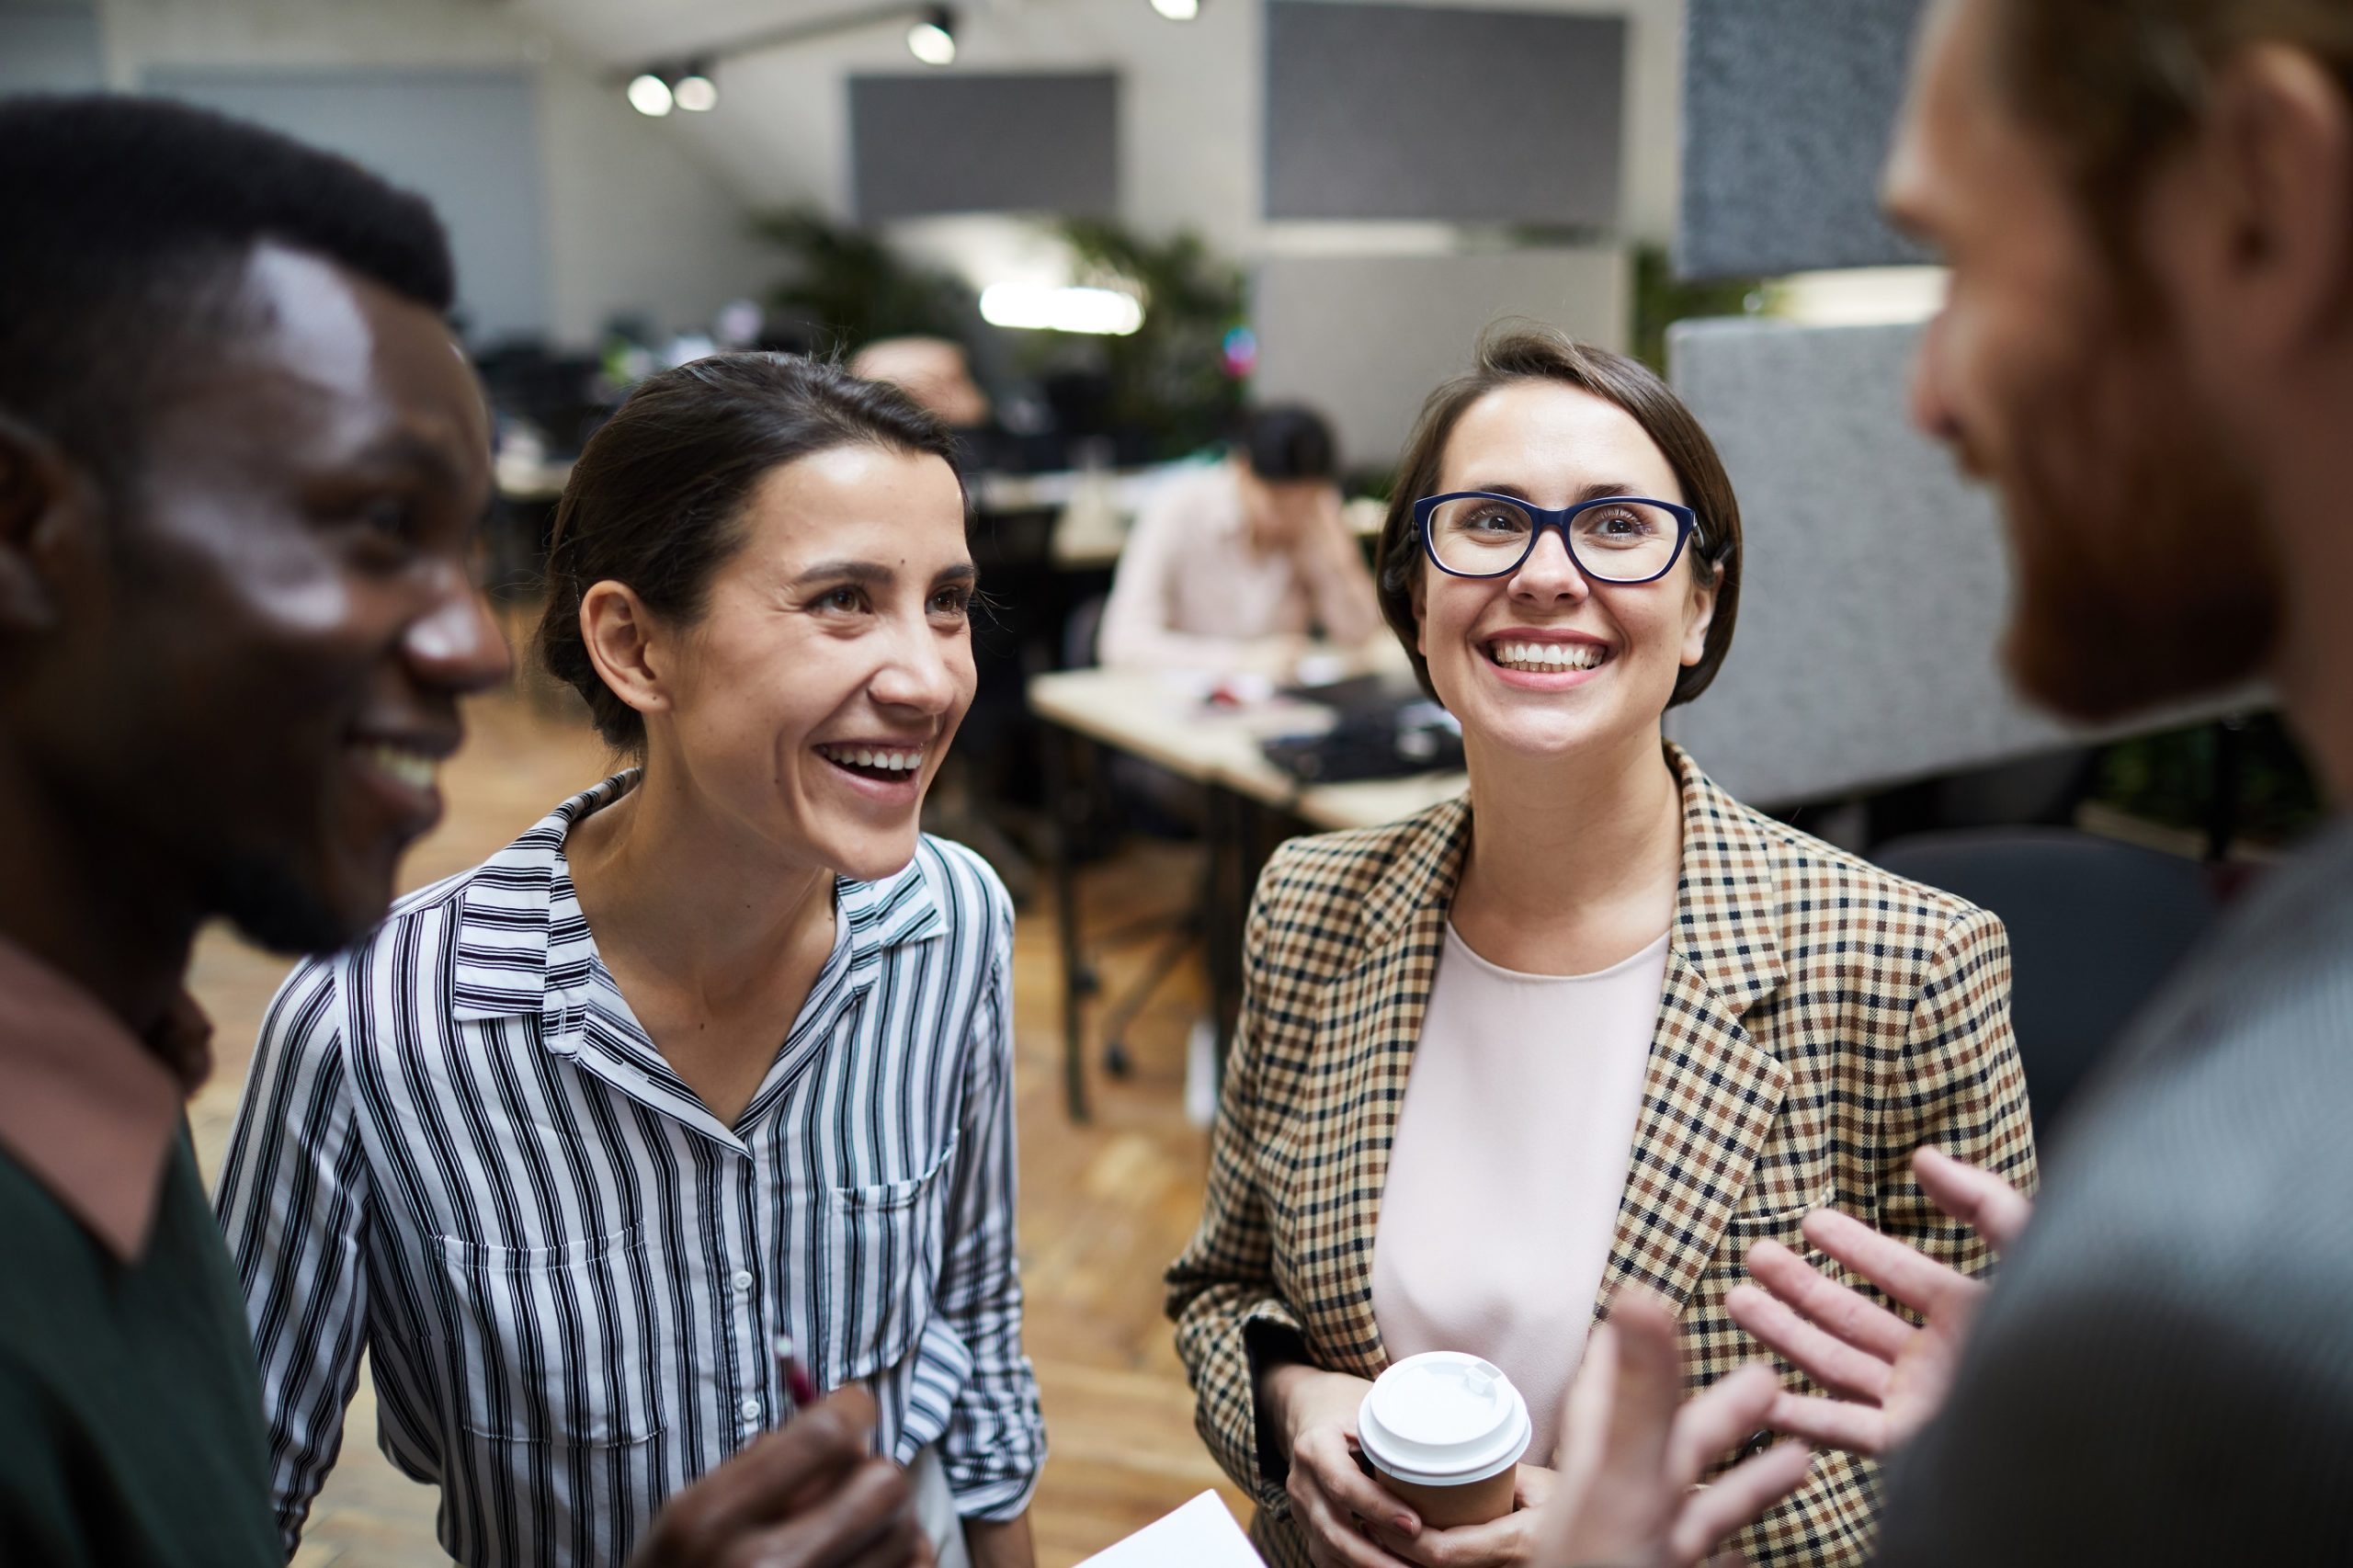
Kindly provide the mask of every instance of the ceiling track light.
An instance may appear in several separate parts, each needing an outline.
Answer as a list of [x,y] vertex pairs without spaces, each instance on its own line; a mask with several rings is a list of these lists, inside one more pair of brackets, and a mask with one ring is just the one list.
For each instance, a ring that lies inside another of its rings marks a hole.
[[665,117],[670,113],[675,103],[675,97],[669,83],[663,74],[654,71],[647,71],[638,74],[630,81],[626,89],[629,104],[640,113],[654,118]]
[[[694,114],[716,108],[721,95],[713,68],[718,62],[913,17],[906,33],[907,47],[920,62],[939,68],[953,63],[957,53],[957,12],[948,5],[913,0],[884,0],[855,10],[812,17],[696,46],[692,54],[618,73],[611,80],[626,83],[627,101],[642,115],[662,119],[676,109]],[[1153,4],[1199,6],[1200,0],[1153,0]]]
[[695,61],[687,66],[684,73],[671,85],[676,108],[691,113],[708,112],[718,107],[719,89],[710,63]]
[[954,12],[943,6],[935,6],[926,9],[906,33],[908,50],[920,62],[929,66],[943,67],[953,64],[957,52]]
[[1174,22],[1188,22],[1198,18],[1204,0],[1150,0],[1151,6],[1160,17]]

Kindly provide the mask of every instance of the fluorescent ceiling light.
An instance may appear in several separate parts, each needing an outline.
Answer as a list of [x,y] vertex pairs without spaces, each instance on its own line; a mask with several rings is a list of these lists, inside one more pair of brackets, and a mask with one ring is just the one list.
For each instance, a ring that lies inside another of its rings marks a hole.
[[1161,17],[1172,21],[1184,22],[1192,20],[1199,17],[1201,6],[1201,0],[1149,0],[1153,7]]
[[649,72],[642,74],[631,80],[627,88],[628,100],[640,113],[655,118],[666,116],[673,108],[674,97],[670,85],[658,75]]
[[674,98],[677,108],[695,113],[707,112],[716,108],[719,98],[719,90],[714,80],[706,69],[693,69],[677,80],[673,88]]
[[984,320],[998,327],[1116,335],[1129,335],[1140,328],[1143,318],[1142,303],[1131,294],[1109,289],[1000,282],[986,288],[980,296],[980,311]]
[[1776,314],[1805,324],[1828,326],[1913,324],[1927,320],[1942,309],[1948,287],[1948,273],[1940,267],[1898,267],[1848,269],[1799,274],[1778,279],[1768,287]]

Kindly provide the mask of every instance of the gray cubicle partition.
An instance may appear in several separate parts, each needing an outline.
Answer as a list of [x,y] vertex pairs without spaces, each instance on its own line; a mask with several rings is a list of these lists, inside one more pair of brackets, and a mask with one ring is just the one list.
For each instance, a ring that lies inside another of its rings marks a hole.
[[1606,232],[1618,219],[1627,22],[1620,17],[1309,0],[1269,0],[1266,6],[1265,216],[1279,220],[1408,220],[1519,224]]
[[49,0],[15,0],[0,4],[0,97],[21,93],[69,93],[95,91],[106,86],[105,57],[98,12],[87,3],[59,4]]
[[1688,277],[1733,277],[1926,261],[1927,256],[1893,232],[1878,216],[1877,182],[1902,97],[1913,32],[1925,0],[1688,0],[1685,62],[1683,172],[1676,251],[1677,269]]
[[1958,479],[1948,455],[1905,425],[1905,387],[1917,326],[1812,327],[1743,319],[1680,324],[1670,336],[1674,381],[1718,446],[1740,500],[1747,546],[1734,648],[1710,692],[1669,719],[1668,729],[1735,795],[1763,806],[1829,799],[1944,772],[1990,765],[2108,733],[2143,732],[2247,708],[2260,696],[2238,691],[2104,732],[2071,728],[2031,710],[2008,689],[1996,656],[2009,597],[2009,568],[1992,495]]
[[147,71],[144,89],[253,120],[345,155],[432,200],[448,230],[457,263],[460,312],[473,341],[544,335],[551,324],[545,196],[534,86],[529,72],[489,69],[254,68],[170,67]]
[[975,74],[854,75],[849,82],[853,202],[860,222],[953,213],[1005,211],[1108,217],[1119,211],[1119,78],[1112,73]]
[[1457,256],[1273,256],[1258,265],[1253,282],[1252,317],[1261,346],[1253,394],[1263,401],[1298,399],[1321,408],[1335,425],[1344,462],[1351,467],[1383,464],[1396,457],[1425,397],[1440,381],[1467,369],[1480,330],[1497,318],[1522,314],[1552,323],[1588,342],[1621,347],[1629,307],[1628,266],[1622,250],[1599,246],[1547,248]]

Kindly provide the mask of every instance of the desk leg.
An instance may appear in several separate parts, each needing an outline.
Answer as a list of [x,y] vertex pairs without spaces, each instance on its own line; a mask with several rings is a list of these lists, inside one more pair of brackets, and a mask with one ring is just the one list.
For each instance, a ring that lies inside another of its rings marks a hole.
[[1053,830],[1052,881],[1060,937],[1064,1072],[1067,1111],[1073,1122],[1088,1120],[1085,1055],[1085,996],[1093,988],[1083,955],[1076,883],[1078,790],[1075,773],[1082,739],[1055,723],[1043,723],[1045,779]]

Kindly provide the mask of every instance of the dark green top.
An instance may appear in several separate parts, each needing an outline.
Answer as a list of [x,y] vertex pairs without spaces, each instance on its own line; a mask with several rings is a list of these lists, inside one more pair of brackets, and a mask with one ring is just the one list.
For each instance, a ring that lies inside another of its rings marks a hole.
[[32,1568],[281,1568],[286,1557],[270,1517],[265,1432],[253,1354],[239,1290],[183,1130],[170,1159],[146,1251],[135,1263],[124,1265],[0,1148],[0,1565]]

